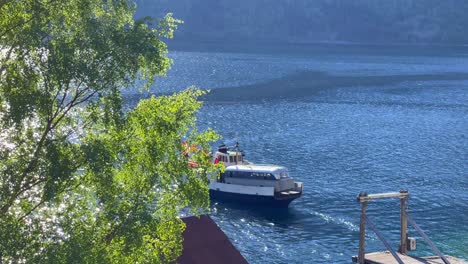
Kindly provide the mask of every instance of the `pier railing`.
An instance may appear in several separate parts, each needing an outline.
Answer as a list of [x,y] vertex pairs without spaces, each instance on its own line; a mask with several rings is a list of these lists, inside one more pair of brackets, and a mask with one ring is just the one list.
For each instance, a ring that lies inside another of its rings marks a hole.
[[[375,232],[377,236],[383,243],[387,249],[399,264],[403,264],[404,263],[398,254],[407,255],[408,248],[407,243],[408,239],[407,234],[407,224],[409,222],[431,248],[440,258],[445,264],[451,264],[447,259],[408,214],[406,208],[406,203],[410,193],[406,190],[402,190],[399,192],[375,194],[360,193],[357,198],[357,202],[361,203],[360,231],[359,250],[357,259],[357,263],[361,264],[365,264],[365,240],[366,224]],[[367,202],[384,198],[400,198],[400,243],[397,254],[393,249],[371,220],[366,216]]]
[[406,216],[408,221],[419,234],[431,248],[433,252],[437,254],[443,261],[446,264],[450,264],[450,262],[448,260],[442,253],[429,238],[424,232],[408,214],[406,212]]

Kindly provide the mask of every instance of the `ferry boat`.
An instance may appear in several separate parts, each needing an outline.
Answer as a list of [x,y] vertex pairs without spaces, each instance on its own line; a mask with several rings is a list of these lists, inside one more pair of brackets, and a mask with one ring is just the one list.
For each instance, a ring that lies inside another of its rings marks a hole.
[[237,143],[234,151],[230,150],[224,145],[220,147],[214,156],[214,163],[223,162],[225,166],[225,170],[218,179],[212,179],[209,186],[210,198],[219,200],[243,202],[251,204],[259,204],[277,207],[286,207],[294,200],[298,198],[302,195],[303,187],[303,183],[294,181],[289,175],[287,168],[277,165],[255,164],[244,160],[243,154],[239,149]]

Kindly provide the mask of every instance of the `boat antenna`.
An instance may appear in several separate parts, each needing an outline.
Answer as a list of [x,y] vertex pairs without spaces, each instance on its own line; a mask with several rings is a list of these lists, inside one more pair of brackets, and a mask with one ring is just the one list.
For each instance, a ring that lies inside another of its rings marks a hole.
[[235,160],[237,166],[238,160],[238,156],[239,144],[237,140],[236,143],[235,147],[236,151],[236,153]]

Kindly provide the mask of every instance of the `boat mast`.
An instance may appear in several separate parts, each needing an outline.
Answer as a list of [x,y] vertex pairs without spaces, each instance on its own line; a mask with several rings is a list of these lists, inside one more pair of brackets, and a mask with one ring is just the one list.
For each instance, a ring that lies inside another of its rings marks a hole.
[[237,140],[236,143],[236,147],[235,145],[236,152],[235,161],[237,166],[238,160],[238,153],[239,145]]

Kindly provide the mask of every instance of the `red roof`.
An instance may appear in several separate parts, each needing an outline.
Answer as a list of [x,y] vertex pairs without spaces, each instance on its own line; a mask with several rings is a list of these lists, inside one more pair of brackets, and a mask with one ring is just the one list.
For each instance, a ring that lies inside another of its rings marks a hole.
[[184,239],[183,244],[183,250],[182,255],[178,258],[177,263],[186,264],[217,264],[221,263],[230,264],[228,263],[237,264],[248,263],[236,248],[232,244],[224,233],[209,216],[203,215],[199,217],[189,217],[181,219],[186,223],[186,228],[183,234]]

